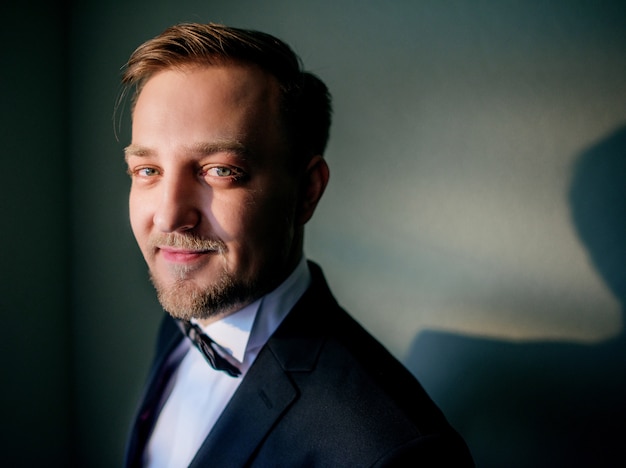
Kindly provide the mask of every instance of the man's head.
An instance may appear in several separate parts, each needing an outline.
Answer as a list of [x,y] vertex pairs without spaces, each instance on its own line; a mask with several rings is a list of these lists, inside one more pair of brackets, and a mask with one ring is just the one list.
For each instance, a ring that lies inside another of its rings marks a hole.
[[303,70],[299,58],[286,43],[266,33],[235,28],[213,23],[205,24],[188,23],[170,27],[158,36],[139,46],[130,57],[121,82],[128,87],[134,87],[133,104],[146,82],[156,73],[165,69],[175,69],[193,64],[211,66],[233,64],[246,64],[258,66],[276,79],[280,89],[280,102],[282,121],[294,152],[294,162],[324,154],[328,140],[331,120],[331,97],[325,84],[313,74]]
[[130,58],[122,81],[128,86],[134,86],[132,142],[125,152],[131,178],[130,214],[133,231],[148,265],[162,304],[173,316],[208,320],[234,311],[277,286],[292,270],[302,254],[303,226],[311,217],[327,183],[328,169],[322,155],[326,145],[330,120],[330,99],[326,88],[319,79],[300,70],[299,60],[285,44],[266,34],[229,28],[218,25],[186,25],[170,28],[161,35],[139,47]]

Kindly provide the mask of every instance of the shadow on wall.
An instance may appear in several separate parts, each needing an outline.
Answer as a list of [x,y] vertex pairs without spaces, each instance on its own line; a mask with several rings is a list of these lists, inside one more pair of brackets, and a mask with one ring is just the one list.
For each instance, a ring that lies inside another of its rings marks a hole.
[[[583,467],[596,466],[609,467],[626,466],[626,335],[623,330],[615,339],[594,345],[585,345],[544,342],[519,344],[502,341],[471,338],[436,332],[424,332],[417,336],[405,361],[444,410],[449,419],[465,437],[479,467]],[[623,313],[626,306],[626,126],[582,154],[575,167],[569,195],[573,223],[596,269],[621,303]]]

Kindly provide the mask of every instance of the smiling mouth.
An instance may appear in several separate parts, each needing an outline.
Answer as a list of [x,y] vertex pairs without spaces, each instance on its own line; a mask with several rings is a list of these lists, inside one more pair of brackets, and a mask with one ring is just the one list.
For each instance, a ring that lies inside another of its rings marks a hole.
[[160,234],[153,236],[149,239],[148,246],[150,248],[167,262],[182,264],[189,264],[213,255],[225,253],[227,249],[224,243],[218,239],[204,238],[190,234],[184,235],[170,233],[168,234]]
[[214,255],[219,253],[219,249],[210,249],[198,250],[184,249],[162,246],[164,247],[158,247],[158,250],[166,261],[176,263],[188,263],[196,261],[209,255]]

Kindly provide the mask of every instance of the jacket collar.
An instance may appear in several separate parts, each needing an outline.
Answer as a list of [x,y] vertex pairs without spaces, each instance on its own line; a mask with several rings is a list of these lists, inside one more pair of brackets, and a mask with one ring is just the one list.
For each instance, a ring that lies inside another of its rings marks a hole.
[[278,420],[298,398],[299,390],[290,374],[298,372],[310,372],[314,370],[324,341],[324,327],[328,324],[326,319],[338,305],[332,296],[321,271],[317,265],[308,263],[313,277],[311,285],[264,347],[221,416],[196,455],[190,466],[201,466],[203,461],[210,460],[213,466],[244,466],[249,459]]

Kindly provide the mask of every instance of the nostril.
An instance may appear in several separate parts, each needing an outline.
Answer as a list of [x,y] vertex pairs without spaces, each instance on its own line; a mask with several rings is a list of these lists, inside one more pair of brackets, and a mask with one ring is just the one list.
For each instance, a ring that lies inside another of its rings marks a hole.
[[193,229],[199,224],[200,216],[198,212],[190,206],[182,205],[177,206],[161,207],[155,212],[153,221],[156,227],[163,232],[168,232],[187,231]]

